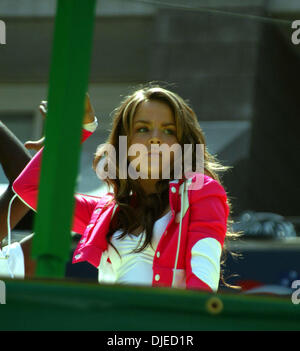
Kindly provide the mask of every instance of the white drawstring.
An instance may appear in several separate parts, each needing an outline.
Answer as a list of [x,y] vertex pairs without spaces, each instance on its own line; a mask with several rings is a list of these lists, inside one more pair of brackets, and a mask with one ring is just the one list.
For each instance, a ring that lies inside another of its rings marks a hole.
[[7,263],[8,270],[11,276],[11,278],[14,278],[14,275],[9,265],[9,259],[8,261],[11,242],[11,234],[10,221],[11,207],[14,200],[17,196],[17,194],[15,194],[12,198],[9,203],[8,209],[7,220],[7,229],[8,235],[7,233],[8,239],[8,246],[7,244],[8,249],[5,255],[3,254],[1,248],[0,251],[0,259],[6,259]]
[[170,286],[174,287],[176,275],[178,260],[179,253],[180,247],[181,236],[182,222],[184,206],[184,197],[185,185],[185,181],[182,185],[181,198],[181,204],[180,217],[180,221],[178,239],[177,250],[176,254],[175,263],[173,271],[172,285]]
[[11,209],[12,203],[17,196],[17,194],[15,194],[10,201],[8,209],[7,220],[7,224],[8,240],[8,244],[10,247],[11,243],[11,236],[10,219]]

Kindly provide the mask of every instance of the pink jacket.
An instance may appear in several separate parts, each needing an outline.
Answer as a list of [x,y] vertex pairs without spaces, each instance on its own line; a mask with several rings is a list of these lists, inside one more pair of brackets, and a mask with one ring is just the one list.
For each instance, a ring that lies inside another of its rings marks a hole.
[[[229,213],[226,193],[223,187],[209,176],[204,175],[204,182],[202,188],[197,190],[191,190],[191,182],[200,180],[201,174],[195,174],[192,178],[184,182],[183,179],[169,182],[169,198],[172,216],[158,244],[153,261],[153,277],[152,286],[179,287],[212,291],[216,291],[217,287],[209,283],[211,277],[205,277],[206,272],[197,265],[198,253],[194,255],[194,249],[201,246],[205,241],[205,253],[203,257],[216,254],[219,259],[223,245],[227,228],[227,220]],[[111,270],[111,264],[107,254],[108,245],[105,238],[113,215],[117,215],[118,207],[115,202],[113,194],[109,193],[101,197],[96,197],[76,193],[75,198],[75,207],[72,231],[83,235],[74,253],[73,263],[87,261],[99,269],[99,281],[105,281],[105,277]],[[36,211],[40,165],[42,154],[41,149],[28,164],[13,184],[13,191],[31,208]],[[216,243],[221,248],[217,253],[209,251],[215,251]],[[88,137],[91,133],[84,131],[84,139]],[[217,266],[216,275],[220,273]]]

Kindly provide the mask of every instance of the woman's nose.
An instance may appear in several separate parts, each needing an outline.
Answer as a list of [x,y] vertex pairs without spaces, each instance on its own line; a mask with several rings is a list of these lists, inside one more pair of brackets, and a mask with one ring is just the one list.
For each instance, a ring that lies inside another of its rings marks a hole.
[[158,137],[154,136],[155,137],[151,137],[150,140],[150,144],[161,144],[161,141]]
[[161,137],[160,132],[157,128],[153,128],[153,130],[151,132],[149,140],[149,144],[161,144]]

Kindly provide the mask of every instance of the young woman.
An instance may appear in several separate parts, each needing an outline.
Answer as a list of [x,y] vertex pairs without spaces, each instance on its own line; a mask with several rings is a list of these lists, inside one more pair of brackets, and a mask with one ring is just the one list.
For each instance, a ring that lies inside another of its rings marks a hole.
[[[109,164],[109,157],[106,146],[111,145],[115,151],[114,156],[115,176],[104,179],[112,191],[99,198],[76,193],[73,226],[72,230],[83,235],[73,256],[73,263],[87,261],[99,269],[99,282],[172,287],[217,291],[221,274],[220,265],[226,235],[231,235],[228,230],[230,204],[217,172],[225,170],[206,149],[205,139],[194,112],[180,96],[162,87],[151,85],[136,91],[127,97],[115,111],[112,130],[106,144],[97,149],[93,166],[100,178]],[[41,150],[35,156],[13,184],[13,190],[28,206],[36,210]],[[180,146],[183,151],[185,145],[192,145],[191,159],[193,170],[197,162],[198,144],[204,145],[203,163],[203,172],[195,172],[187,177],[184,171],[184,156],[181,161],[183,166],[180,176],[175,171],[176,157],[165,158],[162,152],[157,152],[154,146]],[[124,150],[124,137],[126,137],[128,156],[125,160],[120,158]],[[129,152],[135,146],[139,146],[139,156]],[[130,169],[134,164],[137,177],[130,177]],[[165,180],[164,170],[170,167],[170,178]],[[84,131],[83,140],[92,133]],[[124,163],[128,172],[124,176]]]

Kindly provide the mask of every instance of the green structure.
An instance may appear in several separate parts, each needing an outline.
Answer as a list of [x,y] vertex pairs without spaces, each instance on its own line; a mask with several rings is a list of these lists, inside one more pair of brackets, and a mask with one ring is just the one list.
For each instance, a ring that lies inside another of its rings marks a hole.
[[69,257],[71,239],[70,234],[70,229],[74,203],[73,198],[76,177],[78,168],[85,95],[88,85],[95,6],[95,0],[57,0],[57,9],[49,83],[48,102],[48,114],[46,120],[46,141],[43,155],[38,205],[38,214],[35,226],[35,234],[32,253],[33,257],[37,259],[37,277],[64,277],[66,263]]
[[1,307],[0,330],[93,330],[116,331],[173,331],[222,330],[300,330],[300,305],[294,305],[290,298],[284,298],[261,296],[250,296],[230,294],[221,294],[215,295],[197,291],[190,291],[168,288],[152,288],[114,285],[105,285],[57,281],[16,281],[6,281],[6,305]]

